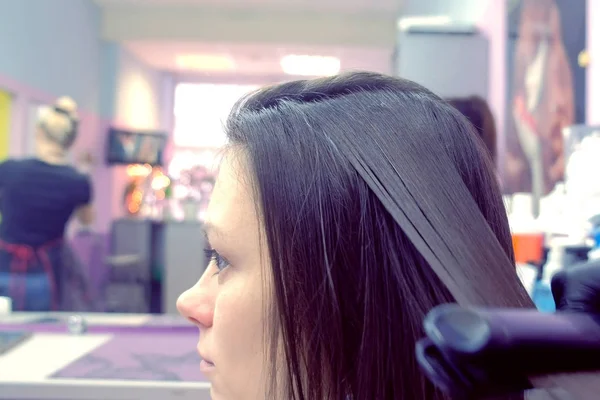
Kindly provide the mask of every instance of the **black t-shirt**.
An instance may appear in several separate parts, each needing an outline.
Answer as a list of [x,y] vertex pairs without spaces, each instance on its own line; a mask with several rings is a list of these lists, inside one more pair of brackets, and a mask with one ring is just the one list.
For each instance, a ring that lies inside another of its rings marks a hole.
[[66,225],[75,209],[92,201],[92,190],[90,180],[74,168],[66,165],[51,165],[37,159],[25,159],[23,160],[10,160],[0,163],[0,211],[2,218],[0,225],[0,239],[10,243],[24,244],[37,247],[63,237]]

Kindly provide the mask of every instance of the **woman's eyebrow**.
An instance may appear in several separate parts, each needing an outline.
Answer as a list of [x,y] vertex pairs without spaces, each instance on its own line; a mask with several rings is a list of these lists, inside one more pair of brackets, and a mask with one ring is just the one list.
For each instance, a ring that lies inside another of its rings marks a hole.
[[202,227],[205,234],[207,236],[210,234],[217,236],[223,236],[223,231],[220,227],[215,224],[211,222],[204,222]]

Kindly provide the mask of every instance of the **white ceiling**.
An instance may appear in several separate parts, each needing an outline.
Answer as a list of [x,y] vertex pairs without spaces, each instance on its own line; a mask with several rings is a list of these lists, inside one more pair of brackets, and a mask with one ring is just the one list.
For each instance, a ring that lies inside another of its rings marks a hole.
[[395,12],[399,10],[402,0],[93,0],[97,3],[102,6],[126,5],[127,4],[148,6],[149,5],[192,6],[207,6],[232,7],[250,9],[261,7],[275,7],[311,10],[362,11],[382,11]]
[[[280,62],[282,56],[290,54],[332,56],[340,58],[342,69],[376,70],[386,72],[390,69],[393,46],[394,21],[401,0],[93,0],[103,8],[104,26],[110,30],[119,25],[126,34],[116,38],[109,35],[108,40],[116,40],[124,44],[128,50],[140,59],[153,67],[181,74],[193,74],[261,76],[279,76],[283,74]],[[234,69],[217,71],[200,71],[178,65],[177,59],[182,56],[230,57],[235,65]],[[381,31],[379,21],[385,21],[390,39],[383,48],[373,48],[347,38],[363,39]],[[263,39],[247,37],[248,32],[264,31]],[[185,33],[196,32],[198,28],[204,29],[208,35],[200,33],[193,37],[185,37]],[[172,33],[182,27],[190,30],[180,35]],[[129,32],[135,32],[141,26],[145,31],[137,37]],[[294,45],[289,45],[285,38],[297,37]],[[312,34],[312,39],[302,44],[302,39]],[[288,35],[278,39],[277,32],[284,32]],[[233,34],[246,36],[239,38]],[[338,39],[332,39],[336,34]]]
[[279,76],[283,75],[280,63],[281,57],[290,54],[305,54],[338,57],[341,62],[342,70],[370,70],[384,72],[389,72],[391,65],[391,49],[347,48],[288,46],[267,45],[263,44],[248,45],[241,44],[150,42],[124,42],[125,47],[142,61],[159,69],[178,73],[201,74],[201,71],[186,70],[177,64],[177,58],[181,56],[201,54],[199,55],[227,56],[232,58],[235,66],[232,70],[216,71],[204,71],[209,76],[240,75],[251,79],[252,77]]
[[[222,10],[226,13],[233,13],[232,8],[249,11],[253,18],[262,13],[266,16],[269,10],[280,9],[296,15],[305,15],[295,10],[306,11],[306,21],[295,28],[300,30],[297,37],[302,37],[310,27],[315,15],[335,15],[351,13],[355,16],[352,23],[365,28],[372,25],[360,23],[371,15],[385,16],[392,21],[397,16],[419,16],[446,15],[457,21],[469,23],[477,22],[491,1],[504,1],[502,0],[93,0],[107,11],[120,14],[129,30],[133,29],[130,17],[138,9],[137,15],[141,15],[142,11],[162,7],[159,13],[159,20],[165,11],[177,9],[184,15],[196,15],[200,17],[212,10]],[[228,56],[234,60],[235,68],[229,71],[222,71],[220,75],[240,75],[252,76],[281,74],[280,57],[286,54],[308,54],[339,57],[341,61],[342,69],[364,69],[388,72],[391,67],[391,60],[394,38],[390,38],[387,48],[374,48],[354,47],[350,45],[321,47],[288,46],[284,44],[264,43],[232,43],[233,38],[225,39],[229,43],[216,43],[212,41],[196,39],[192,41],[182,39],[152,38],[139,39],[131,37],[119,39],[136,56],[153,67],[182,74],[199,72],[181,67],[177,62],[178,57],[184,55],[197,55]],[[167,26],[154,21],[150,26]],[[180,26],[193,25],[189,20]],[[207,74],[218,74],[208,70]],[[238,15],[232,19],[240,18],[238,10]],[[375,31],[368,27],[368,32]],[[273,32],[275,39],[278,33]],[[169,34],[163,30],[162,34]],[[393,35],[392,28],[389,34]]]

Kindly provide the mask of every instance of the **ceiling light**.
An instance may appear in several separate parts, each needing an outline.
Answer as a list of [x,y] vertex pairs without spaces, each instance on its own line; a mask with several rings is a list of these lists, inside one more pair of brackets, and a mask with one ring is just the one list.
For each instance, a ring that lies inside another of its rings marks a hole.
[[300,55],[287,55],[281,58],[280,62],[283,72],[289,75],[308,76],[330,76],[339,73],[341,66],[341,62],[339,58],[328,56]]
[[235,69],[235,62],[231,57],[223,55],[197,54],[191,54],[187,55],[178,55],[176,58],[176,63],[179,68],[186,70],[211,71],[218,71],[231,70]]
[[446,15],[435,15],[431,16],[419,16],[403,17],[398,20],[398,28],[401,30],[405,30],[417,26],[421,26],[425,27],[430,26],[444,26],[452,24],[453,21],[451,17]]

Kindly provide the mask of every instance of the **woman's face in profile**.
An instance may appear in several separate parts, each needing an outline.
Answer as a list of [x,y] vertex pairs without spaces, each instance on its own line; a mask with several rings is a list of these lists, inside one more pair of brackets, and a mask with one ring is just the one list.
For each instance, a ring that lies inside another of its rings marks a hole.
[[206,214],[207,249],[213,250],[211,261],[199,281],[191,288],[180,296],[177,305],[180,313],[199,327],[198,351],[204,360],[200,368],[212,384],[211,395],[214,400],[227,400],[264,399],[266,391],[264,375],[266,355],[264,340],[265,312],[265,283],[268,279],[263,280],[263,266],[268,265],[268,252],[260,245],[266,241],[259,239],[260,225],[256,212],[251,187],[240,157],[231,152],[223,161]]

